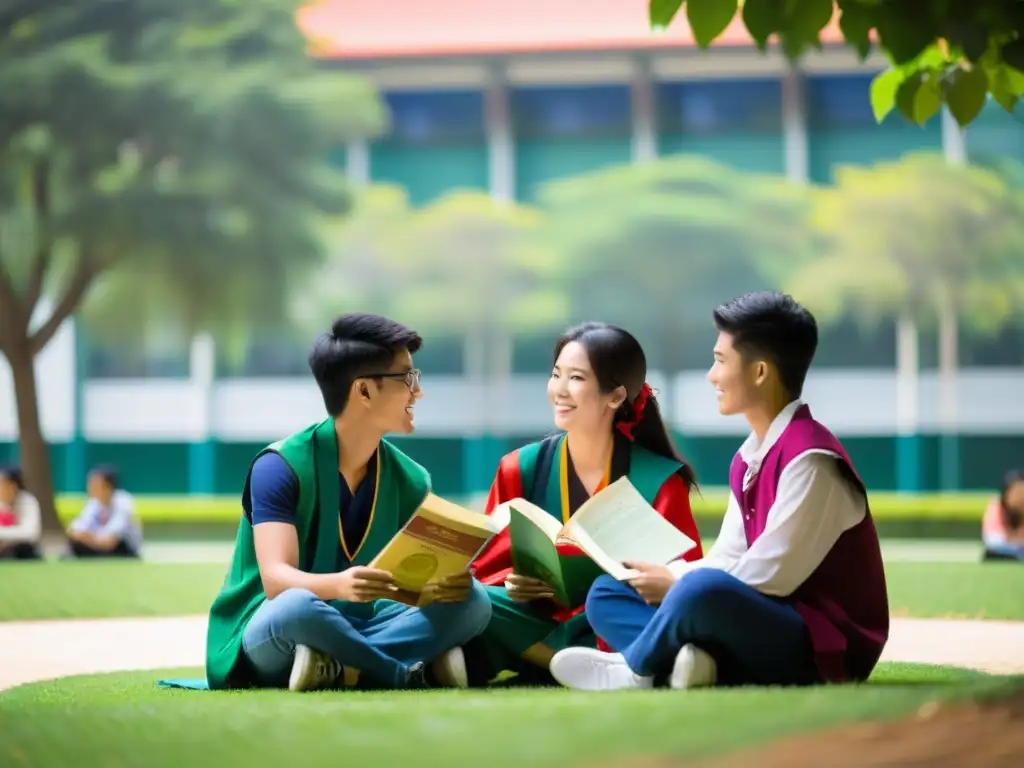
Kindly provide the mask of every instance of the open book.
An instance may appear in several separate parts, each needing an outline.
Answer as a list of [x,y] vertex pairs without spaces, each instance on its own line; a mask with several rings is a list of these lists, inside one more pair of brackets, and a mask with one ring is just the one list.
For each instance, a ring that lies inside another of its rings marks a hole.
[[513,499],[495,509],[491,516],[500,527],[508,526],[514,570],[518,574],[542,580],[553,588],[556,602],[566,607],[582,605],[593,582],[602,572],[625,581],[638,573],[622,565],[623,561],[631,560],[664,565],[680,557],[695,547],[696,543],[661,516],[643,497],[627,478],[623,477],[588,499],[564,526],[548,512],[524,499]]
[[430,493],[424,500],[416,512],[368,566],[391,572],[399,590],[391,599],[413,606],[423,605],[428,601],[422,593],[428,583],[465,571],[484,547],[502,528],[490,517],[464,508]]

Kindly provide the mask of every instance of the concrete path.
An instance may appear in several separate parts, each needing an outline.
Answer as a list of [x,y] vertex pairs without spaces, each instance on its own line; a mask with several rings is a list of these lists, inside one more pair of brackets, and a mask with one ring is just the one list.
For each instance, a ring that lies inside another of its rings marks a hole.
[[[89,620],[67,620],[0,623],[0,646],[3,650],[3,660],[0,664],[0,690],[26,683],[72,675],[181,667],[201,667],[204,660],[206,616]],[[961,666],[994,673],[1024,673],[1024,622],[902,619],[893,619],[891,636],[882,660]]]

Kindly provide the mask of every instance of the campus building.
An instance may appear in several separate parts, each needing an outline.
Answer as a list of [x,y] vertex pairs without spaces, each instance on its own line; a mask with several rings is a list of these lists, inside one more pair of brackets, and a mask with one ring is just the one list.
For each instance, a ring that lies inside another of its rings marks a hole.
[[[591,0],[584,4],[487,0],[398,0],[377,4],[328,0],[303,9],[298,21],[323,65],[363,74],[377,84],[390,111],[390,131],[378,140],[339,147],[336,160],[359,183],[390,182],[404,186],[414,204],[425,204],[454,189],[484,189],[498,199],[531,202],[544,182],[605,166],[695,152],[742,170],[782,174],[794,180],[828,185],[839,165],[873,163],[918,150],[942,152],[954,160],[996,155],[1024,159],[1024,120],[989,106],[964,136],[945,114],[918,128],[894,114],[878,125],[870,108],[869,83],[885,63],[878,55],[861,64],[831,26],[823,36],[823,48],[792,68],[777,51],[759,54],[737,21],[707,53],[697,50],[683,18],[659,35],[647,30],[647,0]],[[137,352],[89,347],[69,324],[39,361],[43,419],[54,446],[56,481],[63,490],[81,489],[85,467],[97,460],[116,462],[137,493],[237,493],[254,450],[322,413],[317,393],[304,374],[304,351],[254,353],[241,365],[221,363],[207,339],[171,349],[153,345]],[[826,332],[821,368],[807,385],[816,413],[841,433],[869,486],[879,489],[990,488],[1008,465],[1024,461],[1023,335],[1012,330],[995,339],[962,338],[957,411],[962,462],[956,477],[941,474],[938,460],[939,422],[933,339],[923,338],[919,420],[910,430],[897,424],[893,329],[865,332],[847,327]],[[429,344],[421,361],[429,394],[418,410],[419,435],[402,443],[415,457],[428,457],[440,493],[479,491],[489,480],[499,453],[551,428],[543,390],[551,339],[517,346],[515,372],[500,402],[483,402],[463,373],[459,342]],[[728,460],[744,431],[742,422],[717,417],[713,395],[703,379],[703,353],[694,357],[693,369],[672,379],[652,375],[685,451],[707,485],[724,485]],[[0,457],[15,450],[16,421],[10,384],[0,382]],[[897,467],[898,432],[918,442],[920,461],[910,472]]]

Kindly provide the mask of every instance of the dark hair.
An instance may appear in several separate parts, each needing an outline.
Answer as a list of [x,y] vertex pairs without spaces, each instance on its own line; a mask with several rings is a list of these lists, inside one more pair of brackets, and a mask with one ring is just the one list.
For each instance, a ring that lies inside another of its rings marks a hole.
[[119,474],[116,468],[110,465],[98,465],[89,470],[89,474],[99,476],[114,490],[119,489]]
[[386,372],[397,352],[405,348],[413,355],[422,347],[422,339],[418,334],[405,326],[378,315],[355,313],[340,316],[334,320],[330,332],[324,332],[318,336],[308,356],[308,364],[320,390],[328,414],[335,418],[343,412],[347,404],[352,384],[356,379]]
[[[577,342],[585,349],[601,392],[609,393],[622,385],[626,391],[626,399],[614,416],[613,423],[633,419],[633,403],[646,381],[647,363],[643,348],[635,337],[620,327],[601,322],[587,322],[569,329],[555,343],[554,362],[568,343]],[[634,426],[632,432],[635,442],[653,453],[678,461],[683,465],[678,472],[689,489],[696,486],[695,474],[676,449],[662,418],[656,397],[652,394],[647,401],[641,420]]]
[[1012,469],[1004,475],[1000,497],[1000,506],[1005,524],[1011,529],[1015,529],[1021,526],[1024,521],[1024,515],[1021,514],[1021,510],[1011,510],[1008,504],[1008,499],[1010,488],[1018,482],[1024,482],[1024,469]]
[[787,392],[794,399],[801,396],[804,383],[818,344],[817,324],[812,314],[789,295],[771,291],[763,291],[746,294],[720,305],[712,312],[716,329],[731,336],[733,345],[744,360],[765,359],[774,365]]
[[4,477],[15,485],[19,491],[25,490],[25,487],[22,473],[19,467],[13,464],[0,465],[0,476]]

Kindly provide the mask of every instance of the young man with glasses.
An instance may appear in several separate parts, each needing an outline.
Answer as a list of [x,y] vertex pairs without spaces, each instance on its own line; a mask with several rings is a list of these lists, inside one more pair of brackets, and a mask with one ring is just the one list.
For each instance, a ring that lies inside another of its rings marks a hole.
[[428,472],[384,439],[386,433],[408,434],[414,431],[413,410],[422,393],[411,356],[421,348],[421,336],[401,325],[376,315],[353,314],[340,317],[316,341],[308,361],[326,407],[328,418],[262,450],[252,463],[243,489],[243,508],[232,562],[225,582],[211,610],[207,642],[207,681],[210,688],[275,687],[304,690],[350,686],[381,688],[465,687],[467,682],[461,646],[483,631],[490,619],[490,604],[483,589],[468,573],[431,585],[433,602],[420,609],[387,600],[396,589],[390,573],[366,567],[417,509],[431,487]]

